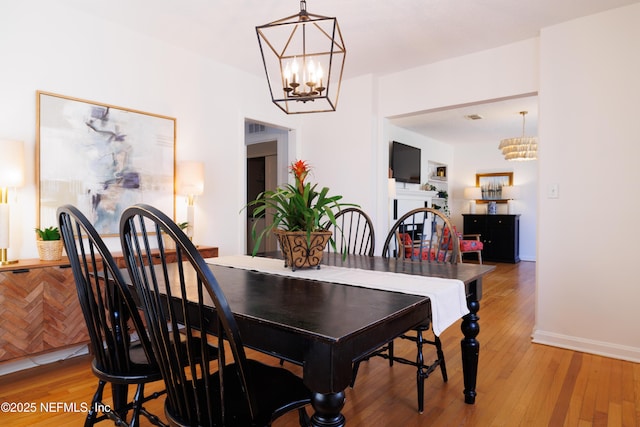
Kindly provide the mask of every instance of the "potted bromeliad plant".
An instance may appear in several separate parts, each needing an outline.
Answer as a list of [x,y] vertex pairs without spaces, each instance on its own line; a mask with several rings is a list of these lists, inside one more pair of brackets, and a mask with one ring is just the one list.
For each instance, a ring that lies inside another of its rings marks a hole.
[[37,247],[40,260],[49,261],[60,260],[62,257],[63,242],[62,242],[60,233],[58,228],[52,226],[42,229],[36,227]]
[[310,171],[309,164],[301,159],[291,164],[290,171],[295,179],[295,184],[288,184],[282,187],[260,193],[256,199],[248,203],[245,208],[253,208],[253,218],[262,218],[269,209],[273,214],[273,221],[264,228],[260,233],[256,232],[256,222],[252,230],[252,236],[255,240],[255,245],[252,252],[255,257],[263,237],[269,233],[275,234],[279,241],[285,260],[285,266],[294,269],[304,267],[319,267],[323,252],[328,242],[335,251],[337,246],[332,238],[332,232],[326,230],[332,225],[337,228],[335,213],[345,206],[357,206],[338,202],[343,198],[339,195],[329,196],[329,188],[325,187],[317,191],[317,184],[312,184],[305,181]]

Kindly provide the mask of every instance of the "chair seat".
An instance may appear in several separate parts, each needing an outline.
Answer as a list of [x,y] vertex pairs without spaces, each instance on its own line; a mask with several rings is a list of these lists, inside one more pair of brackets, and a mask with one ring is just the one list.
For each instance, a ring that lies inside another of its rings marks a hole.
[[[92,363],[92,370],[97,377],[106,381],[124,384],[136,384],[141,381],[147,382],[160,381],[162,377],[158,367],[150,366],[142,344],[138,341],[131,344],[129,350],[129,356],[130,364],[124,373],[119,373],[110,369],[105,369],[94,359]],[[218,357],[218,350],[216,347],[209,345],[209,354],[211,361]],[[200,338],[194,338],[192,342],[192,351],[199,351],[200,347]],[[186,342],[181,335],[182,343],[186,348]]]
[[[246,402],[246,396],[238,379],[236,364],[227,365],[223,368],[226,418],[224,425],[228,427],[241,427],[266,426],[270,425],[272,420],[294,408],[310,403],[311,393],[298,376],[283,368],[269,366],[248,358],[246,366],[251,377],[253,386],[260,391],[261,397],[257,403],[256,413],[252,422]],[[217,372],[210,376],[209,384],[210,398],[216,400],[220,399],[219,380],[219,373]],[[171,421],[179,425],[190,425],[187,421],[180,418],[171,406],[168,398],[165,403],[165,412]],[[200,408],[206,408],[205,393],[199,393],[198,397]],[[204,379],[199,379],[195,389],[204,390]],[[196,399],[192,397],[189,401],[193,406],[191,413],[195,412]],[[193,390],[191,383],[185,389]]]
[[[409,255],[407,257],[415,260],[420,259],[424,261],[436,261],[436,251],[432,249],[431,251],[427,248],[414,248],[410,250],[412,248],[407,248]],[[446,257],[444,253],[440,252],[437,256],[437,262],[445,262]]]
[[460,247],[462,252],[473,251],[483,250],[483,242],[476,240],[460,240]]
[[162,380],[161,374],[158,368],[149,364],[142,345],[139,343],[133,343],[129,349],[130,363],[124,372],[118,372],[101,366],[95,358],[92,363],[92,370],[97,377],[108,382],[123,384],[136,384],[142,382],[150,382]]

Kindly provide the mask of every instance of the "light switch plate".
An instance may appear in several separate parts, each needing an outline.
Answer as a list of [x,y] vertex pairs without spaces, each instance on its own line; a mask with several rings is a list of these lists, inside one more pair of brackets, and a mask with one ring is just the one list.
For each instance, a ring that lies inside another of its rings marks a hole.
[[549,184],[547,191],[547,197],[550,198],[559,198],[559,184],[555,183],[551,184]]

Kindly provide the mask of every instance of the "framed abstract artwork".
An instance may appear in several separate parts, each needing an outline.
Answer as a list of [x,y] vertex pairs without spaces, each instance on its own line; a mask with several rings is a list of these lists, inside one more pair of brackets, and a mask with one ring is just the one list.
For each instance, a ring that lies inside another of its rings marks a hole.
[[37,148],[38,228],[57,225],[56,211],[59,206],[72,203],[87,216],[101,236],[118,235],[120,216],[124,209],[138,203],[146,203],[154,206],[175,218],[174,185],[176,120],[173,118],[45,92],[37,91]]
[[507,186],[513,186],[513,172],[499,172],[497,173],[492,173],[476,174],[476,186],[481,188],[482,199],[476,201],[479,203],[485,203],[490,201],[494,201],[500,203],[506,203],[507,201],[503,199],[502,191],[502,187]]

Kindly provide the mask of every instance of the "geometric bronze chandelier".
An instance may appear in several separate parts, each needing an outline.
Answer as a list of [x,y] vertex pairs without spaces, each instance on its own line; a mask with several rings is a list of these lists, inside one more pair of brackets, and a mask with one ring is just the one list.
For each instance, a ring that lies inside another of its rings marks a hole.
[[322,112],[336,110],[346,54],[346,50],[336,18],[327,17],[308,13],[306,9],[306,0],[301,0],[299,13],[267,24],[255,27],[272,101],[287,114]]
[[537,138],[533,137],[525,137],[525,116],[528,111],[521,111],[520,113],[523,118],[523,128],[521,137],[509,138],[501,140],[498,148],[501,150],[505,160],[512,161],[520,161],[537,160]]

